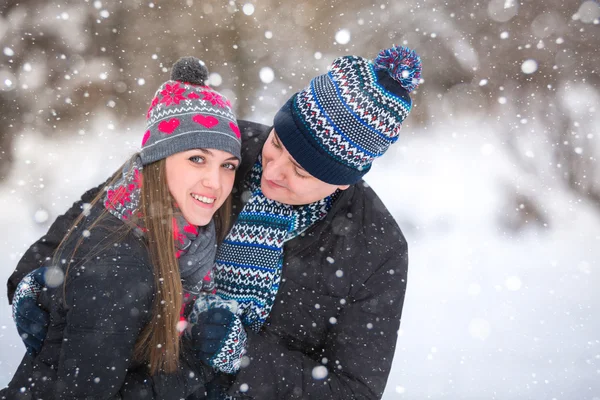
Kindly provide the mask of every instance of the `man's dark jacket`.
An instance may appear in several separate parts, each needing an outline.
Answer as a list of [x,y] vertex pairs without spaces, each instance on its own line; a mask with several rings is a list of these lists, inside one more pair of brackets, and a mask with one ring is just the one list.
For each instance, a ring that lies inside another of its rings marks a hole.
[[[406,287],[408,258],[406,241],[400,229],[380,199],[363,180],[343,192],[324,219],[285,244],[281,284],[269,317],[259,334],[248,329],[247,355],[249,362],[235,375],[221,381],[229,387],[229,394],[242,398],[268,399],[376,399],[382,396],[392,363]],[[38,267],[54,250],[77,215],[81,213],[82,202],[89,202],[97,192],[98,188],[89,192],[64,215],[58,218],[47,234],[32,246],[22,258],[8,283],[8,298],[12,299],[15,286],[28,272]],[[270,130],[267,126],[239,120],[243,136],[242,161],[233,190],[234,217],[242,210],[243,179],[260,153]],[[173,391],[173,399],[179,398]]]

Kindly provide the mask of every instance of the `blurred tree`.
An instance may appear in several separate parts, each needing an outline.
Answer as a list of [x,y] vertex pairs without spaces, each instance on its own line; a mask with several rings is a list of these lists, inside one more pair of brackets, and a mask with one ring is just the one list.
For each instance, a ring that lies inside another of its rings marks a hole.
[[[194,55],[206,61],[212,73],[210,83],[232,99],[240,117],[270,123],[275,112],[291,94],[305,86],[314,75],[324,72],[334,57],[351,53],[373,58],[379,49],[398,43],[416,49],[423,59],[425,83],[413,94],[415,108],[407,124],[433,124],[466,114],[471,117],[497,120],[506,142],[519,164],[548,182],[560,176],[572,189],[598,203],[600,196],[597,159],[600,146],[589,122],[597,107],[598,91],[598,4],[588,0],[572,2],[545,0],[539,2],[434,0],[405,2],[338,0],[325,3],[315,0],[281,1],[199,1],[163,2],[68,0],[50,4],[37,0],[5,0],[0,7],[0,39],[5,53],[0,60],[0,77],[11,86],[0,84],[0,178],[5,175],[14,136],[32,129],[50,134],[85,129],[96,112],[109,113],[117,126],[142,118],[156,87],[165,80],[173,62],[183,55]],[[585,94],[585,107],[575,107],[574,91]],[[535,158],[526,151],[535,148]]]

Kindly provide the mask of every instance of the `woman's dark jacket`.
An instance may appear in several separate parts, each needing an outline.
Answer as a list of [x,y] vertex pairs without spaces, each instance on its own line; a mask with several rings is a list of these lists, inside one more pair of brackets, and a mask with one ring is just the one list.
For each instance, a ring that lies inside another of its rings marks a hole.
[[[303,234],[287,242],[284,248],[284,262],[281,284],[268,320],[258,334],[247,329],[248,337],[247,347],[249,362],[236,376],[220,376],[221,384],[229,387],[229,394],[242,398],[268,399],[376,399],[382,396],[392,363],[406,287],[408,257],[406,240],[395,221],[376,194],[363,180],[343,192],[324,220],[318,222]],[[26,273],[36,268],[54,249],[70,223],[81,211],[80,201],[54,223],[48,234],[29,249],[8,282],[8,299],[12,298],[14,288]],[[242,163],[234,187],[234,216],[242,210],[243,179],[260,153],[270,129],[266,126],[239,120],[243,135]],[[97,192],[97,188],[83,195],[84,203]]]
[[[134,231],[124,232],[125,224],[107,212],[93,228],[89,227],[103,211],[103,207],[99,204],[92,208],[68,239],[60,257],[58,264],[65,275],[66,285],[58,282],[40,293],[38,301],[50,314],[50,325],[40,353],[36,357],[25,356],[3,396],[9,399],[109,399],[116,398],[139,399],[145,393],[131,392],[134,386],[143,388],[150,398],[163,398],[160,392],[165,385],[155,388],[148,379],[143,386],[136,383],[145,367],[133,359],[134,346],[141,331],[150,320],[154,295],[154,276],[144,239]],[[191,379],[182,372],[188,369],[186,358],[182,358],[180,373],[169,378],[170,389],[187,395],[204,387],[205,380],[200,371]],[[62,217],[60,233],[55,223],[46,237],[36,245],[56,247],[74,220]],[[17,269],[34,267],[38,264],[23,265],[24,258]],[[25,257],[30,257],[35,250],[30,249]],[[76,212],[72,209],[67,215],[75,216]]]

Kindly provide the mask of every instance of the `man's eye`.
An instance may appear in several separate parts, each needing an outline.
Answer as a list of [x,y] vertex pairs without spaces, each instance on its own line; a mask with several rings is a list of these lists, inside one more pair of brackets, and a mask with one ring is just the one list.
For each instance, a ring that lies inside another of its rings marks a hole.
[[276,142],[274,138],[272,140],[272,145],[277,148],[280,148],[281,146],[280,147],[279,143]]
[[299,177],[305,179],[303,178],[308,178],[308,176],[304,175],[303,175],[299,173],[297,168],[294,168],[295,175]]

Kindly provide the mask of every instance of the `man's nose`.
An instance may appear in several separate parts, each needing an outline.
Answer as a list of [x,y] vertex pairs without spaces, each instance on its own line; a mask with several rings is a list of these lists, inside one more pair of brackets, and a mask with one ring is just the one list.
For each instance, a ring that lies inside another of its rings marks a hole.
[[265,167],[265,169],[263,173],[266,179],[274,181],[283,181],[285,177],[285,161],[283,156],[279,156],[273,158],[269,160]]

